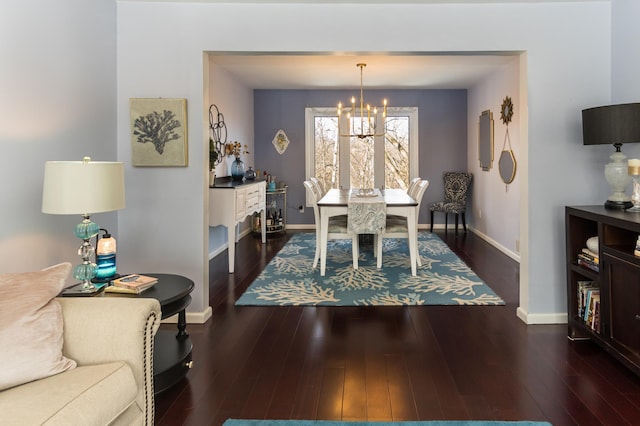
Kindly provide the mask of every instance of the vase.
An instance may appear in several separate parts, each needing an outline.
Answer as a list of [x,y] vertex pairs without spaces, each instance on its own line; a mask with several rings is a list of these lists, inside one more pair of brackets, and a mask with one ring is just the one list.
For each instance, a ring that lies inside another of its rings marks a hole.
[[209,187],[213,187],[215,186],[215,182],[216,174],[215,170],[210,170],[209,173]]
[[238,157],[236,157],[236,160],[232,163],[231,167],[231,171],[232,179],[235,181],[239,181],[243,180],[245,172],[244,167],[244,162]]
[[245,179],[248,180],[255,180],[256,178],[256,174],[255,170],[252,169],[252,166],[249,166],[249,168],[245,173]]

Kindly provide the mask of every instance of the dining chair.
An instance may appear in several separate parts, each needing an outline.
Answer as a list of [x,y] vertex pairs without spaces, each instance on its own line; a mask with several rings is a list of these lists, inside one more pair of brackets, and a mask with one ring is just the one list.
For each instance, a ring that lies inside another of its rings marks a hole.
[[422,180],[420,177],[416,177],[416,178],[411,179],[409,186],[407,189],[407,193],[410,194],[414,191],[417,186]]
[[386,225],[386,204],[382,197],[363,198],[351,197],[348,203],[347,223],[349,232],[354,233],[357,238],[359,234],[374,234],[374,239],[375,245],[374,249],[375,257],[377,257],[377,267],[379,270],[382,266],[382,240],[381,236],[384,232]]
[[467,200],[467,195],[470,188],[473,176],[472,173],[462,172],[443,172],[444,188],[444,201],[434,203],[430,208],[430,231],[433,232],[434,216],[434,212],[445,212],[445,230],[447,229],[448,223],[448,214],[451,213],[455,215],[455,232],[458,233],[458,217],[461,216],[465,234],[467,232],[465,215]]
[[[389,238],[408,239],[413,238],[417,239],[417,235],[413,236],[409,235],[407,220],[407,217],[394,215],[392,216],[387,216],[385,232],[382,234],[382,238]],[[417,233],[418,218],[422,199],[425,192],[429,185],[429,180],[420,180],[411,191],[410,195],[417,201],[415,220],[415,228]],[[418,252],[416,255],[416,262],[418,266],[422,266],[421,260]]]
[[326,193],[322,187],[322,186],[319,181],[316,177],[310,177],[309,179],[312,183],[313,184],[317,194],[318,194],[318,200],[322,198]]
[[[415,199],[415,192],[418,185],[422,180],[419,176],[415,178],[411,179],[410,183],[406,191],[408,195]],[[392,215],[388,215],[387,218],[390,219],[403,219],[404,217],[405,216]]]
[[[359,254],[358,239],[358,235],[349,232],[347,225],[347,215],[333,216],[328,218],[328,227],[327,240],[348,239],[352,239],[352,258],[354,270],[358,268],[358,258]],[[313,266],[314,270],[320,260],[321,246],[320,211],[317,203],[319,199],[316,194],[316,190],[312,181],[304,181],[303,183],[312,202],[315,223],[316,237],[316,245]]]

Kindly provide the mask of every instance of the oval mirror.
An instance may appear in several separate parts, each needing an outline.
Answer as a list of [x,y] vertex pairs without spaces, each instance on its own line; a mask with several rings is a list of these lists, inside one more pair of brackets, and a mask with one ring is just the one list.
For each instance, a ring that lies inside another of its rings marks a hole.
[[500,157],[498,166],[500,175],[504,183],[509,184],[514,180],[517,166],[515,158],[512,150],[503,150]]

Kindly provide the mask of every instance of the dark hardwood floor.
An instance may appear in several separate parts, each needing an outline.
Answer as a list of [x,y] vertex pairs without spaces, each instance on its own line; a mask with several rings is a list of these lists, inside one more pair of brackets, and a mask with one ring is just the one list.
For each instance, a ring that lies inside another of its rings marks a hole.
[[293,233],[269,238],[266,246],[251,235],[238,242],[235,274],[227,274],[227,254],[222,254],[210,261],[210,301],[214,316],[205,324],[187,326],[193,343],[194,367],[179,384],[156,397],[156,422],[160,425],[220,425],[228,418],[271,419],[332,419],[381,421],[386,420],[481,419],[547,421],[555,425],[640,425],[640,379],[591,342],[568,342],[566,325],[526,325],[515,316],[518,303],[518,264],[473,234],[441,233],[437,233],[506,302],[506,306],[348,307],[237,307],[233,304]]

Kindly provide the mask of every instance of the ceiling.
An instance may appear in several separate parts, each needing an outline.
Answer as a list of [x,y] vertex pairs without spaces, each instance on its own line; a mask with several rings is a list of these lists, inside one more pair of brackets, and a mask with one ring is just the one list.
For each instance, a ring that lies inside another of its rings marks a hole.
[[360,71],[356,64],[366,63],[363,73],[363,83],[365,88],[406,89],[468,89],[501,67],[518,60],[518,52],[455,54],[397,53],[286,53],[209,52],[211,61],[230,74],[244,85],[253,89],[349,89],[358,88],[360,84]]

